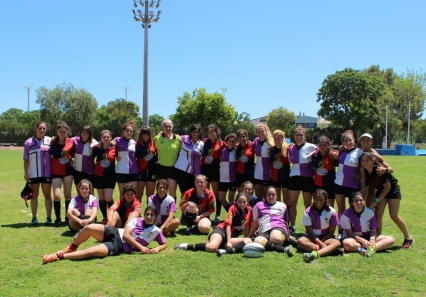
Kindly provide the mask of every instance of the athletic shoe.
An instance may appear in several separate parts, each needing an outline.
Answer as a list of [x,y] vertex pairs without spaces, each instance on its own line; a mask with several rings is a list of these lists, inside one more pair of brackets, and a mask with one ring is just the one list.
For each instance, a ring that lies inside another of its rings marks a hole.
[[38,219],[35,217],[33,217],[31,221],[31,225],[37,225],[38,223]]
[[182,216],[180,220],[180,225],[185,226],[186,226],[186,221],[183,216]]
[[293,255],[293,249],[291,245],[287,245],[289,246],[284,247],[284,252],[290,257],[294,256]]
[[46,264],[50,262],[54,262],[60,259],[58,258],[57,253],[55,253],[52,254],[46,255],[43,256],[43,263]]
[[224,249],[217,249],[216,254],[219,258],[220,257],[225,254],[226,254],[226,250]]
[[293,247],[297,247],[297,241],[293,236],[289,236],[288,240],[289,244],[293,246]]
[[344,248],[338,248],[335,253],[339,256],[344,256]]
[[83,229],[81,229],[77,231],[74,237],[74,241],[76,239]]
[[220,216],[216,216],[214,220],[212,221],[216,223],[217,223],[221,222],[221,220]]
[[369,258],[374,256],[375,252],[375,247],[374,245],[370,245],[367,247],[367,251],[365,255],[365,256]]
[[336,239],[340,241],[342,238],[343,233],[343,229],[339,229],[338,232],[337,238]]
[[313,254],[311,253],[304,253],[303,255],[303,259],[306,263],[310,263],[309,262],[314,260],[315,258]]
[[71,245],[68,246],[64,249],[62,250],[57,252],[57,253],[61,253],[65,254],[75,252],[77,251],[77,248],[73,249],[72,250]]
[[414,242],[414,238],[410,238],[412,239],[404,239],[404,241],[402,247],[402,248],[407,249],[411,248],[411,246]]
[[45,225],[51,225],[52,224],[52,220],[51,217],[47,217],[45,223]]
[[186,228],[185,233],[185,235],[192,235],[192,229],[190,228]]
[[181,243],[183,244],[179,244],[175,245],[174,249],[177,250],[187,250],[187,243]]
[[289,226],[289,230],[290,234],[292,234],[296,232],[296,227],[294,226]]
[[62,222],[61,219],[55,219],[54,223],[54,227],[60,227]]
[[107,225],[108,221],[107,217],[106,219],[105,217],[100,223],[104,225]]

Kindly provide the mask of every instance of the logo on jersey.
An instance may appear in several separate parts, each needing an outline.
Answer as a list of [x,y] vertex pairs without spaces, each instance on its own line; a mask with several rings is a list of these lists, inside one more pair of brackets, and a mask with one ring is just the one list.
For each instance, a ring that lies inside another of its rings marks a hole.
[[209,149],[208,151],[208,155],[205,159],[206,164],[207,163],[210,164],[212,163],[214,159],[213,159],[212,155],[214,151],[213,149]]
[[151,153],[148,153],[150,154],[148,154],[143,158],[147,161],[149,161],[155,156]]
[[67,151],[65,150],[61,152],[61,158],[59,160],[60,163],[64,165],[68,164],[70,161],[70,159],[66,157],[67,155]]
[[275,161],[273,163],[273,167],[278,170],[282,168],[283,166],[283,164],[280,160],[279,162],[280,154],[276,154],[275,157]]
[[321,176],[323,176],[327,174],[328,172],[328,170],[324,168],[319,168],[317,169],[316,170],[317,174]]
[[249,158],[245,155],[246,151],[247,150],[242,150],[241,153],[241,155],[239,159],[242,163],[244,163],[248,162]]

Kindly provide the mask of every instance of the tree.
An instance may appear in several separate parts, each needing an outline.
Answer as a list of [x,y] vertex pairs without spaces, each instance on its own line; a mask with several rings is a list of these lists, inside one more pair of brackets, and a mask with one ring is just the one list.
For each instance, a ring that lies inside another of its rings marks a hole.
[[351,128],[357,134],[361,133],[374,125],[373,115],[377,114],[377,101],[382,97],[386,87],[380,78],[352,69],[348,68],[342,71],[337,71],[335,74],[327,76],[317,94],[317,102],[321,102],[321,107],[317,114],[332,122],[333,127],[339,128],[343,131]]
[[164,120],[164,117],[158,114],[154,114],[149,116],[149,121],[151,130],[153,134],[154,135],[158,134],[162,129],[161,125]]
[[222,130],[226,130],[226,127],[235,121],[236,112],[233,106],[226,101],[222,94],[216,92],[212,94],[207,93],[205,88],[201,88],[194,90],[192,95],[186,92],[180,97],[178,97],[178,106],[175,114],[171,116],[171,119],[178,130],[182,130],[186,131],[193,124],[200,124],[202,132],[206,132],[206,127],[210,124],[217,124]]
[[292,112],[282,107],[281,107],[274,109],[268,113],[267,117],[266,122],[268,126],[271,131],[272,132],[277,129],[283,130],[284,131],[288,128],[294,125],[296,120],[296,115]]
[[57,124],[65,121],[70,127],[73,134],[77,133],[81,127],[94,122],[96,115],[97,102],[93,95],[83,89],[77,89],[70,83],[64,83],[61,85],[57,85],[54,89],[50,90],[45,87],[41,87],[36,90],[37,98],[36,102],[40,104],[41,116],[43,120],[47,122],[49,127],[56,127]]

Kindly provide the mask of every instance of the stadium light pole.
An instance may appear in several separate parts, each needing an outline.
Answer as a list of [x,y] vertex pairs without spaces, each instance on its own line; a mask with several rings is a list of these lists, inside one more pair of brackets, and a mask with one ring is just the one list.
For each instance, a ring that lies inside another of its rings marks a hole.
[[221,88],[221,89],[223,93],[223,97],[225,97],[225,93],[227,90],[227,88]]
[[32,89],[32,86],[25,86],[26,90],[27,88],[28,94],[28,113],[30,110],[30,89]]
[[[144,59],[143,82],[143,102],[142,111],[143,125],[149,128],[148,95],[148,29],[151,27],[150,22],[157,22],[161,19],[159,17],[162,13],[160,10],[156,13],[148,8],[154,8],[159,9],[160,5],[161,0],[135,0],[133,5],[135,9],[132,10],[134,15],[134,20],[138,22],[142,22],[142,28],[144,28]],[[139,10],[135,10],[139,5],[144,8],[144,11]]]
[[129,88],[130,90],[130,86],[123,86],[123,88],[125,91],[125,99],[127,102],[127,92]]

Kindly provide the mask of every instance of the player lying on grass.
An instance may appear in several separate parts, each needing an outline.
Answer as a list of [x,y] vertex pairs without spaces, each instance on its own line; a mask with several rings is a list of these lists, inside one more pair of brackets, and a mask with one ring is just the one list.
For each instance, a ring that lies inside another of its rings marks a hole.
[[[86,226],[72,243],[67,247],[61,251],[43,256],[43,264],[65,259],[74,260],[82,260],[88,258],[102,258],[108,256],[118,255],[122,253],[129,253],[140,252],[146,254],[156,254],[167,247],[165,238],[160,228],[155,225],[159,213],[157,209],[154,205],[148,205],[145,210],[143,219],[139,217],[133,219],[128,223],[124,229],[120,229],[100,224],[94,224]],[[77,250],[79,246],[90,238],[91,236],[101,243],[99,245],[79,251]],[[154,248],[147,248],[152,241],[156,241],[159,245]]]

